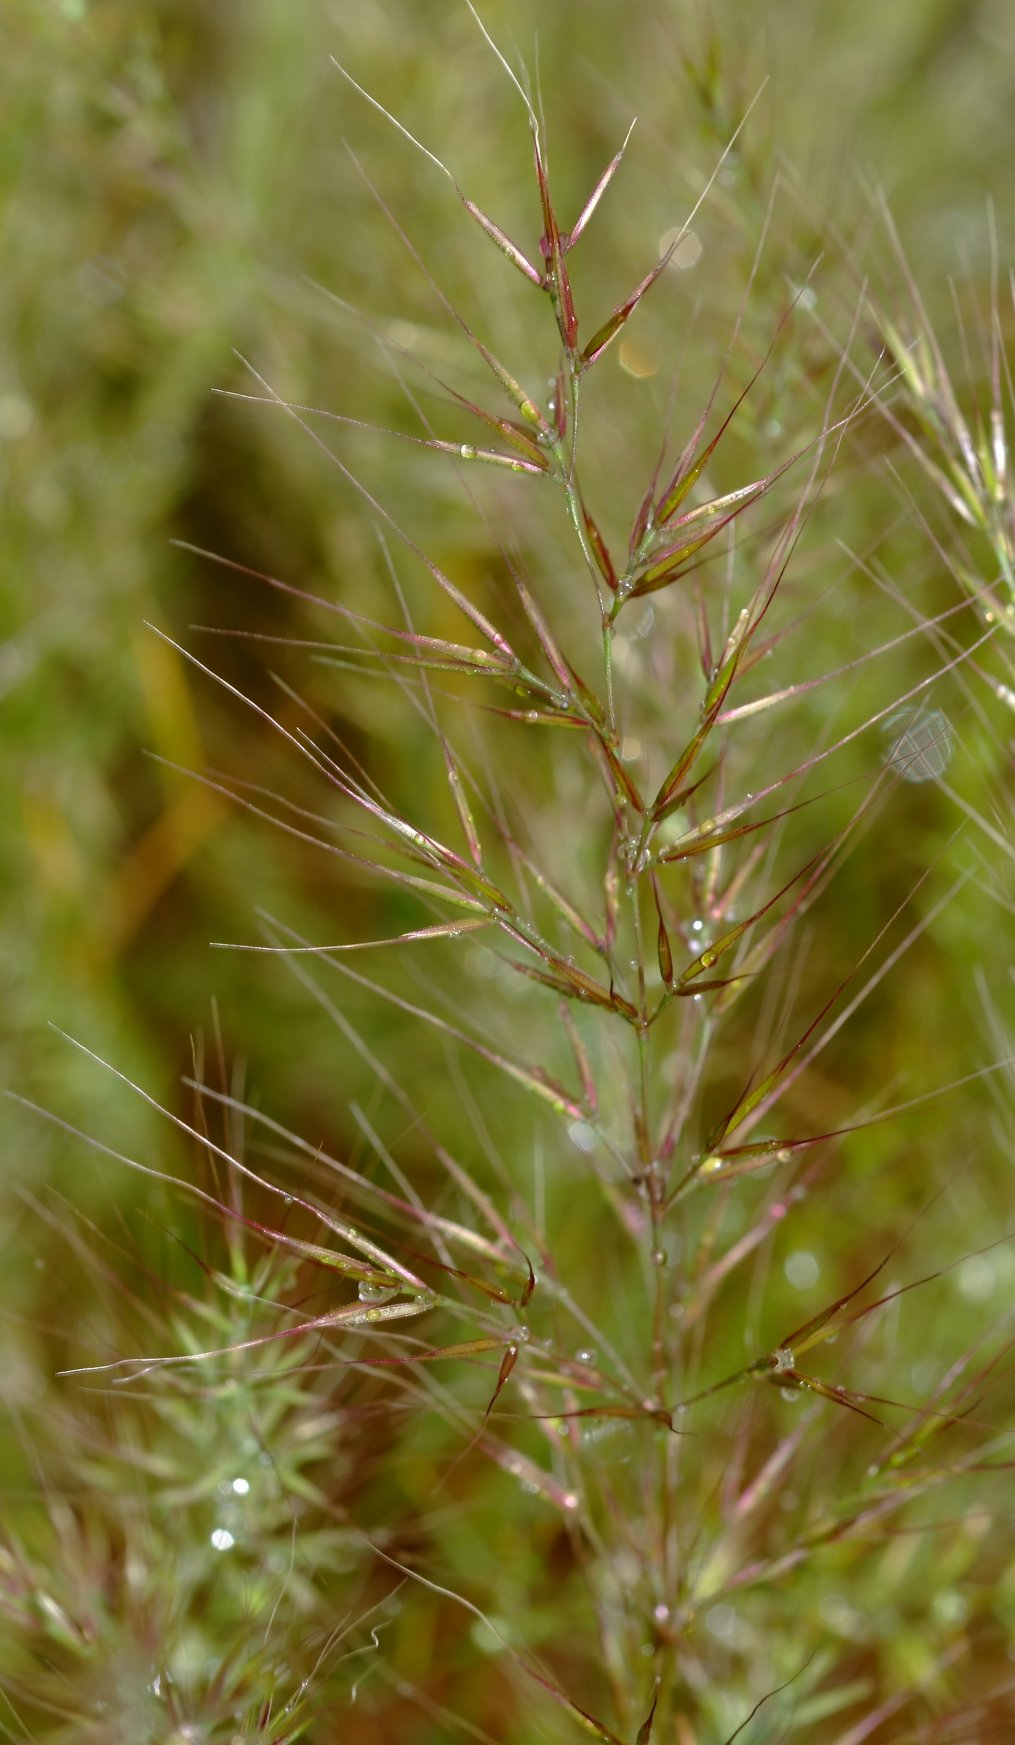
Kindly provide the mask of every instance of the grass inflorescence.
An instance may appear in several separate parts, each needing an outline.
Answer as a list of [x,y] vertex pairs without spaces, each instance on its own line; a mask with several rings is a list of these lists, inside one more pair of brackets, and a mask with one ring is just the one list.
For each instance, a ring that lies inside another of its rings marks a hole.
[[[370,530],[363,580],[330,589],[205,551],[230,580],[283,595],[307,620],[273,682],[235,682],[221,637],[154,636],[233,706],[237,744],[277,739],[293,772],[284,792],[251,756],[189,778],[291,844],[298,879],[332,880],[339,893],[326,937],[244,893],[229,950],[249,952],[250,991],[283,974],[332,1036],[332,1082],[303,1088],[307,1119],[289,1124],[230,1072],[225,1044],[197,1048],[179,1105],[114,1075],[157,1112],[196,1170],[89,1138],[93,1151],[140,1175],[152,1196],[141,1227],[105,1232],[39,1201],[94,1281],[94,1310],[59,1333],[67,1434],[39,1462],[36,1516],[0,1553],[10,1737],[153,1740],[659,1741],[946,1742],[1003,1737],[1015,1710],[1006,1502],[1010,1457],[1012,1247],[995,1162],[1010,1130],[1003,992],[989,955],[943,999],[978,908],[994,941],[1009,927],[1002,744],[1012,554],[1001,327],[988,330],[991,406],[979,423],[964,418],[912,284],[906,318],[808,264],[771,270],[780,197],[763,203],[747,174],[748,105],[686,211],[623,282],[598,230],[646,164],[629,132],[574,210],[564,210],[547,154],[568,148],[489,36],[494,74],[509,84],[535,224],[516,240],[428,145],[344,74],[419,173],[445,183],[477,249],[476,280],[451,296],[403,201],[364,176],[428,317],[364,311],[361,327],[405,391],[400,429],[282,392],[256,359],[244,364],[246,414],[286,416]],[[757,222],[729,307],[694,311],[680,283],[713,199],[728,210],[735,187]],[[941,503],[992,555],[951,556],[952,592],[913,585],[914,537],[938,562]],[[375,490],[356,456],[401,440],[398,479],[445,468],[429,499]],[[915,518],[907,456],[939,501]],[[643,380],[668,375],[649,433]]]

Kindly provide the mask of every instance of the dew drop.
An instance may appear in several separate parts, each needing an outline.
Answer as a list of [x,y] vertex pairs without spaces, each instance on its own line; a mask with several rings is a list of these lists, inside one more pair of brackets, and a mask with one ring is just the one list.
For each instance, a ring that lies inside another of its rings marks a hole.
[[703,968],[709,969],[713,967],[718,960],[718,953],[711,950],[707,950],[701,954],[700,961]]
[[467,460],[471,460],[476,458],[476,449],[471,445],[462,443],[460,451],[462,459]]
[[584,1425],[581,1432],[581,1444],[586,1451],[594,1454],[604,1464],[616,1465],[625,1464],[631,1459],[635,1442],[635,1432],[632,1424],[624,1419]]
[[996,1280],[995,1268],[992,1260],[985,1256],[973,1254],[967,1257],[961,1264],[957,1273],[957,1284],[960,1292],[968,1301],[979,1302],[986,1300],[994,1291]]
[[884,723],[883,731],[886,741],[884,761],[895,769],[901,778],[912,783],[921,783],[942,776],[951,758],[953,737],[950,723],[942,711],[907,708],[896,713]]
[[660,1247],[653,1250],[651,1254],[651,1261],[654,1266],[661,1267],[666,1266],[668,1257],[664,1248]]
[[783,1270],[788,1281],[795,1289],[804,1290],[814,1287],[820,1275],[820,1265],[813,1253],[802,1250],[797,1250],[786,1257]]
[[947,1624],[962,1623],[968,1615],[969,1602],[965,1595],[953,1589],[939,1590],[933,1601],[933,1608],[936,1618]]
[[711,1634],[723,1641],[730,1641],[735,1634],[737,1621],[734,1609],[728,1605],[721,1604],[711,1607],[705,1618],[706,1626]]
[[591,1365],[595,1363],[596,1359],[596,1353],[594,1349],[588,1348],[582,1348],[576,1351],[576,1361],[583,1365]]
[[399,1288],[395,1286],[386,1286],[367,1281],[361,1281],[358,1287],[358,1297],[361,1302],[368,1304],[379,1304],[389,1302],[399,1294]]

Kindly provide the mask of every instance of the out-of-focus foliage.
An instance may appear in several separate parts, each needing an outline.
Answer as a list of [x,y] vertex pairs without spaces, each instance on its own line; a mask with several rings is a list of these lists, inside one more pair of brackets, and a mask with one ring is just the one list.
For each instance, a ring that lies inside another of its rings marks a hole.
[[[298,984],[273,964],[208,949],[210,941],[258,940],[256,908],[316,940],[370,938],[414,924],[397,899],[269,831],[184,771],[230,769],[309,806],[315,785],[260,718],[193,672],[144,622],[159,625],[295,730],[304,718],[279,681],[310,701],[396,797],[438,800],[445,775],[395,687],[323,666],[272,639],[336,633],[295,594],[200,560],[178,540],[370,614],[388,589],[382,522],[289,417],[216,392],[260,393],[244,359],[284,397],[400,429],[412,426],[406,383],[440,419],[441,397],[399,360],[403,348],[460,385],[467,350],[377,202],[380,195],[457,308],[545,378],[556,360],[508,268],[482,242],[445,180],[341,79],[332,55],[452,168],[468,194],[531,250],[539,230],[522,110],[463,2],[392,0],[362,3],[10,0],[0,21],[0,156],[5,244],[0,289],[0,780],[3,976],[0,1051],[6,1085],[109,1146],[186,1176],[188,1144],[46,1027],[54,1022],[186,1115],[194,1033],[219,1028],[255,1099],[315,1146],[352,1158],[365,1141],[349,1104],[369,1097],[369,1078]],[[645,477],[677,364],[687,433],[713,383],[766,226],[741,331],[745,357],[757,354],[820,253],[812,322],[802,313],[744,414],[724,490],[784,459],[777,442],[845,342],[866,273],[888,306],[899,274],[872,192],[882,186],[926,304],[958,376],[967,371],[946,280],[961,279],[965,311],[990,297],[989,200],[1003,265],[1015,238],[1008,169],[1015,151],[1015,26],[1004,3],[763,4],[699,6],[488,0],[483,22],[538,75],[558,205],[572,215],[637,114],[627,158],[574,272],[584,305],[611,309],[683,221],[752,102],[744,131],[695,222],[694,245],[600,369],[623,412],[588,467],[629,496]],[[24,1568],[69,1550],[51,1596],[50,1629],[127,1554],[88,1528],[88,1493],[114,1495],[101,1410],[71,1431],[76,1382],[52,1382],[54,1368],[146,1340],[141,1318],[118,1322],[108,1303],[125,1272],[138,1303],[167,1258],[138,1207],[201,1248],[170,1197],[10,1103],[0,1192],[5,1313],[0,1466],[24,1517]],[[849,1092],[872,1048],[885,1063],[886,1101],[926,1087],[926,1041],[964,1011],[953,1059],[934,1062],[938,1084],[986,1062],[970,1030],[981,978],[998,1025],[992,1059],[1006,1054],[995,969],[1012,926],[995,873],[989,903],[951,909],[943,921],[954,977],[919,949],[844,1053],[846,1086],[827,1085],[826,1126],[856,1113]],[[460,585],[486,600],[500,557],[502,494],[476,487],[492,511],[488,531],[442,459],[363,431],[313,426]],[[270,1434],[292,1457],[286,1480],[316,1514],[284,1605],[311,1612],[314,1571],[359,1569],[344,1532],[349,1513],[376,1528],[389,1506],[429,1505],[425,1434],[385,1472],[380,1441],[368,1476],[319,1472],[331,1427],[325,1388],[316,1422],[304,1397]],[[956,586],[888,474],[889,435],[871,420],[866,443],[828,490],[854,500],[837,532],[927,612],[955,603]],[[891,864],[842,876],[840,952],[850,963],[959,820],[925,820],[928,801],[912,786]],[[493,1552],[506,1576],[502,1609],[543,1583],[535,1637],[553,1643],[553,1570],[569,1558],[556,1531],[521,1546],[506,1523]],[[857,1155],[871,1227],[896,1229],[942,1185],[913,1154],[911,1176],[884,1173],[877,1129]],[[276,1619],[259,1702],[239,1676],[233,1709],[259,1738],[267,1689],[283,1709],[324,1644],[310,1630],[283,1676],[285,1629]],[[137,1430],[130,1467],[184,1493],[186,1396],[174,1421]],[[477,1620],[463,1619],[474,1658],[453,1699],[498,1736],[497,1654]],[[482,1509],[451,1482],[442,1542],[456,1567],[491,1548],[474,1537]],[[405,1015],[379,1014],[349,992],[367,1041],[404,1071],[415,1044]],[[956,1238],[963,1253],[986,1241],[1005,1202],[998,1170],[988,1169]],[[82,1624],[68,1625],[39,1707],[72,1712]],[[997,758],[995,829],[1006,835],[1005,757],[971,705],[959,754]],[[922,1617],[882,1619],[903,1679],[923,1677]],[[118,1642],[119,1665],[170,1628],[138,1571],[137,1638]],[[438,1740],[396,1683],[391,1692],[391,1739]],[[815,671],[858,653],[853,624],[816,630]],[[839,549],[804,556],[799,600],[847,571]],[[385,1594],[365,1571],[356,1590],[357,1651]],[[402,1631],[397,1678],[425,1681],[429,1648]],[[73,1435],[91,1436],[79,1497],[64,1502]],[[988,1275],[966,1270],[955,1313],[983,1309]],[[969,1599],[946,1585],[940,1632],[961,1629]],[[930,1568],[930,1553],[885,1538],[878,1557]],[[852,353],[862,374],[874,368],[878,336],[861,322]],[[501,1151],[532,1142],[527,1111],[496,1135]],[[453,1083],[433,1086],[431,1108],[454,1121],[462,1099]],[[135,1739],[147,1738],[149,1682],[139,1673]],[[173,1537],[166,1517],[149,1523],[153,1566]],[[173,1590],[204,1606],[199,1580],[177,1570]],[[243,1614],[233,1591],[207,1604],[217,1620]],[[497,773],[506,791],[533,780],[522,762]],[[549,572],[559,534],[534,521]],[[805,1581],[786,1604],[816,1608],[822,1595]],[[237,1655],[253,1666],[253,1632],[237,1623]],[[845,1600],[829,1626],[847,1640],[855,1621]],[[841,1255],[866,1258],[864,1225]],[[230,640],[193,631],[208,625],[247,633]],[[566,1242],[581,1252],[580,1201]],[[130,1251],[118,1258],[83,1218]],[[94,1313],[85,1356],[73,1335]],[[210,1326],[209,1344],[244,1335]]]

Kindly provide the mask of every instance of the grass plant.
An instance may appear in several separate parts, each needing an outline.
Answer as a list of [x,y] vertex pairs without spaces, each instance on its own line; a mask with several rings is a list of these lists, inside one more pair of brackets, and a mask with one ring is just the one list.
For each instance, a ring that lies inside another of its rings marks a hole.
[[[768,191],[750,149],[751,103],[714,121],[722,143],[657,248],[620,260],[606,239],[637,205],[638,133],[619,136],[590,189],[566,197],[568,128],[476,16],[531,216],[527,234],[485,209],[471,178],[340,68],[365,126],[396,133],[404,187],[361,169],[391,302],[358,311],[332,304],[351,354],[380,359],[393,415],[313,404],[255,356],[228,390],[230,416],[280,419],[328,473],[342,519],[362,525],[355,579],[329,585],[184,538],[185,560],[222,583],[227,622],[188,634],[152,627],[156,656],[229,704],[233,755],[186,771],[189,791],[278,835],[291,875],[265,903],[237,860],[233,935],[250,1001],[270,1001],[302,1117],[292,1121],[232,1062],[227,1023],[215,1011],[177,1097],[106,1064],[106,1082],[157,1116],[164,1154],[66,1125],[77,1151],[138,1179],[144,1202],[105,1226],[53,1194],[30,1203],[73,1261],[53,1284],[46,1349],[66,1377],[17,1432],[31,1454],[33,1506],[0,1545],[5,1736],[69,1741],[562,1742],[948,1745],[1007,1737],[1015,1711],[1010,1513],[1013,1254],[1001,1160],[1010,1145],[1006,869],[1011,859],[1005,760],[1011,512],[1004,429],[1010,400],[999,314],[986,324],[990,409],[970,425],[911,281],[908,318],[786,236],[805,223],[792,192]],[[472,276],[415,231],[416,204],[446,195],[443,221],[475,244]],[[328,1035],[326,1083],[299,1060],[305,1013]],[[940,506],[981,539],[975,557],[947,547]],[[737,232],[693,284],[703,239]],[[104,1070],[87,1040],[66,1040],[71,1059]],[[698,98],[716,115],[714,79],[702,63]]]
[[[897,402],[887,413],[902,450],[931,484],[930,503],[941,507],[944,523],[937,535],[944,560],[985,623],[1001,627],[995,652],[1009,680],[1013,671],[1009,643],[1015,623],[1015,545],[1009,475],[1013,388],[1005,338],[1011,320],[1007,306],[1015,294],[1011,279],[1001,292],[997,235],[989,224],[991,269],[987,304],[964,309],[962,284],[952,283],[952,321],[960,339],[961,375],[956,380],[888,213],[885,224],[892,238],[895,263],[907,293],[901,312],[875,305],[877,323],[887,351],[898,367],[901,389]],[[1015,706],[1015,693],[1009,683],[987,678],[996,694],[1010,707]]]

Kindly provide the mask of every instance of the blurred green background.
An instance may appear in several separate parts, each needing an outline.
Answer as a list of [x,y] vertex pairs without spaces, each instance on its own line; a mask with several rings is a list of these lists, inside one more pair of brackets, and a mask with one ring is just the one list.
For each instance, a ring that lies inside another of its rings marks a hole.
[[[326,635],[330,626],[296,597],[203,561],[172,542],[194,544],[369,613],[384,570],[370,513],[285,414],[217,395],[254,386],[237,353],[286,396],[388,425],[405,425],[406,400],[372,322],[440,367],[457,358],[438,304],[376,208],[373,179],[452,299],[524,342],[526,315],[445,183],[339,76],[332,55],[452,166],[469,194],[531,248],[537,224],[520,107],[464,6],[449,0],[336,2],[7,0],[0,15],[0,182],[4,239],[0,295],[0,702],[2,1081],[109,1146],[185,1168],[159,1118],[47,1028],[55,1023],[178,1110],[190,1106],[179,1084],[215,1001],[229,1060],[241,1059],[259,1100],[316,1143],[349,1144],[350,1066],[336,1067],[334,1034],[290,979],[244,956],[209,951],[210,940],[254,939],[259,906],[315,939],[390,931],[386,899],[267,830],[176,769],[230,768],[308,804],[314,788],[262,722],[192,670],[144,624],[161,626],[260,703],[278,706],[268,667],[332,714],[336,677],[283,645],[203,637],[192,626],[220,625],[269,638]],[[870,190],[883,187],[925,297],[961,364],[948,276],[986,297],[991,203],[1002,265],[1012,259],[1015,138],[1015,19],[1006,0],[619,6],[612,0],[487,0],[481,15],[503,48],[538,66],[559,206],[571,214],[636,115],[640,120],[582,294],[608,308],[651,263],[658,238],[680,223],[750,99],[757,98],[728,182],[703,211],[698,342],[729,330],[773,190],[784,176],[759,279],[759,332],[796,274],[826,245],[843,280],[837,331],[867,270],[887,289],[894,271]],[[105,1227],[145,1189],[36,1115],[8,1103],[0,1191],[6,1341],[0,1367],[12,1423],[47,1391],[55,1352],[65,1358],[75,1290],[36,1206],[47,1183]],[[324,431],[383,504],[397,503],[424,549],[478,577],[497,553],[458,486],[434,459],[366,434]],[[422,779],[404,766],[411,718],[366,680],[347,677],[335,719],[391,784]],[[661,388],[647,420],[636,404],[617,438],[631,472],[666,398]],[[971,962],[980,948],[976,915],[953,924],[953,961]],[[642,344],[681,343],[667,305],[647,317]],[[926,970],[917,998],[944,1018],[955,993]],[[27,1483],[25,1450],[5,1431],[3,1446],[17,1485]],[[871,498],[858,494],[857,544],[873,537]],[[686,368],[707,389],[716,367],[708,346]],[[632,392],[618,361],[609,382]]]

